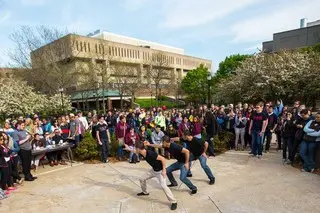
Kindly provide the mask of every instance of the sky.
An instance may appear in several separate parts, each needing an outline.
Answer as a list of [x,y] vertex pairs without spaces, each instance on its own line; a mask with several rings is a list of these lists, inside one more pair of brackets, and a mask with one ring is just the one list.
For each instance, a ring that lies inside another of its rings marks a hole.
[[186,0],[76,0],[0,0],[0,66],[6,66],[9,62],[8,51],[12,50],[13,44],[9,38],[10,34],[23,25],[36,26],[43,25],[85,35],[98,29],[114,33],[152,41],[184,49],[187,55],[206,58],[212,60],[214,72],[217,68],[219,63],[232,54],[249,54],[257,52],[261,49],[263,41],[272,40],[273,33],[299,28],[300,18],[306,18],[310,21],[320,20],[320,0]]

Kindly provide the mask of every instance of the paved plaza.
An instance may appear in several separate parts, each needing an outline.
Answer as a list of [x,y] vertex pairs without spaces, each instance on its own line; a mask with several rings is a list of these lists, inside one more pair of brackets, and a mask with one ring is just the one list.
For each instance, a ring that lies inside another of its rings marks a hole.
[[[208,181],[198,161],[195,163],[192,169],[194,176],[190,179],[198,188],[198,193],[191,196],[185,185],[172,190],[178,201],[178,209],[174,212],[207,213],[236,213],[241,212],[246,213],[250,212],[283,213],[297,212],[316,213],[320,212],[320,177],[314,174],[302,173],[296,169],[281,163],[281,153],[274,152],[264,155],[262,160],[251,158],[244,152],[230,151],[213,159],[209,159],[209,165],[213,170],[216,177],[216,184],[212,186],[208,185]],[[84,164],[79,164],[52,172],[41,169],[37,181],[26,183],[16,192],[12,193],[11,197],[0,202],[0,212],[34,212],[60,212],[75,212],[79,213],[96,212],[117,213],[170,212],[168,201],[154,178],[148,182],[150,197],[137,197],[136,193],[140,192],[139,181],[140,175],[150,169],[146,162],[134,165],[123,162],[122,163],[98,164],[94,165]],[[177,171],[174,176],[178,177],[179,173]],[[175,162],[171,160],[167,164]]]

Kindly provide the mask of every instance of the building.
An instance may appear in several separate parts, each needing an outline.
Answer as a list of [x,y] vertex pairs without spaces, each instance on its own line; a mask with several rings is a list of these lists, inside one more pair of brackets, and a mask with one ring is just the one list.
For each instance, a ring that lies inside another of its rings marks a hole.
[[263,42],[263,51],[268,52],[276,52],[281,50],[282,49],[296,49],[306,47],[313,46],[318,43],[320,43],[320,20],[314,22],[310,22],[306,24],[305,25],[306,20],[305,19],[301,19],[300,26],[300,28],[273,34],[273,39],[274,40],[270,41]]
[[[211,71],[212,64],[210,60],[185,55],[183,49],[173,47],[157,43],[119,35],[107,32],[102,32],[98,31],[87,36],[83,36],[74,34],[69,34],[32,52],[31,53],[32,67],[35,69],[40,69],[45,66],[50,66],[57,65],[74,71],[75,75],[74,82],[66,91],[79,91],[81,87],[81,83],[85,80],[83,76],[75,74],[80,70],[87,72],[92,72],[92,67],[98,67],[100,70],[106,68],[106,73],[109,84],[107,87],[114,90],[114,83],[119,76],[119,65],[130,68],[120,77],[124,79],[135,79],[141,86],[135,96],[142,97],[152,97],[153,93],[154,84],[149,74],[155,69],[161,70],[161,74],[165,73],[165,77],[161,81],[161,95],[175,96],[175,90],[172,89],[173,85],[177,85],[186,74],[189,71],[203,64]],[[101,74],[97,73],[96,76],[98,84],[103,83]]]

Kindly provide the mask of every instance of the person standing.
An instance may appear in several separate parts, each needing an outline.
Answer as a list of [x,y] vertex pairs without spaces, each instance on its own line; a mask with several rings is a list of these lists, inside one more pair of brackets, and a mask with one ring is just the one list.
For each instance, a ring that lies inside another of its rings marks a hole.
[[241,141],[241,150],[243,150],[245,146],[245,134],[247,121],[246,116],[245,118],[240,110],[237,112],[237,116],[235,118],[235,127],[234,125],[235,133],[235,150],[238,150],[238,147],[239,137]]
[[166,184],[166,163],[165,158],[150,150],[146,150],[143,143],[140,143],[135,150],[130,149],[126,144],[125,146],[125,150],[127,151],[134,152],[134,153],[142,155],[146,161],[152,168],[151,170],[144,175],[141,176],[140,181],[142,192],[138,193],[137,196],[148,196],[149,194],[147,190],[147,186],[146,181],[154,177],[156,177],[157,178],[159,182],[161,187],[166,195],[168,199],[171,204],[171,210],[175,210],[177,207],[177,202],[172,193],[170,189]]
[[[264,137],[266,140],[265,153],[268,153],[270,149],[271,139],[272,139],[272,135],[277,127],[277,117],[274,112],[274,110],[272,106],[270,106],[267,108],[268,116],[268,122],[265,134],[265,137]],[[280,148],[281,150],[281,147]]]
[[252,115],[249,130],[249,134],[253,135],[252,136],[252,155],[257,157],[260,158],[262,157],[263,141],[265,131],[268,123],[268,119],[267,115],[263,111],[264,104],[260,101],[256,106],[256,112]]
[[27,133],[25,129],[25,125],[23,121],[18,121],[16,124],[16,130],[13,134],[13,140],[18,142],[18,143],[20,147],[19,155],[22,162],[22,167],[25,181],[33,181],[38,178],[37,177],[33,177],[30,171],[31,169],[31,164],[32,156],[31,149],[32,151],[31,140],[31,135]]
[[[130,127],[129,132],[126,134],[125,139],[125,143],[131,150],[135,150],[135,147],[140,143],[140,139],[138,134],[136,133],[135,132],[133,127]],[[134,154],[133,152],[130,152],[129,161],[129,163],[135,163],[140,161],[138,155],[136,161],[133,158]]]
[[[292,113],[289,113],[289,112],[285,115],[285,119],[283,120],[282,129],[281,134],[282,132],[283,146],[283,163],[287,162],[288,164],[292,163],[290,161],[290,159],[292,159],[291,155],[292,153],[292,149],[294,141],[295,130],[295,126]],[[286,157],[288,156],[288,158]],[[287,154],[288,152],[288,155]]]
[[115,132],[117,140],[118,140],[118,151],[117,149],[118,158],[120,161],[124,160],[123,147],[125,143],[125,135],[127,134],[128,130],[128,123],[127,125],[125,116],[121,115],[120,116],[119,118],[120,120],[117,125],[116,128]]
[[99,144],[101,147],[101,158],[102,162],[107,163],[108,161],[109,148],[109,144],[111,144],[111,139],[110,134],[108,128],[108,126],[105,121],[103,116],[100,116],[98,117],[99,121],[98,125],[96,127],[96,134],[97,140]]
[[218,134],[221,128],[215,116],[211,111],[207,110],[205,113],[204,124],[206,131],[206,140],[204,141],[207,141],[209,145],[208,150],[209,157],[211,156],[215,156],[214,151],[214,142],[213,140],[214,136]]
[[79,141],[80,141],[80,137],[79,133],[80,123],[78,119],[76,119],[74,114],[72,112],[69,117],[70,117],[70,124],[69,122],[70,128],[69,135],[68,139],[69,137],[73,143],[74,143],[76,147]]

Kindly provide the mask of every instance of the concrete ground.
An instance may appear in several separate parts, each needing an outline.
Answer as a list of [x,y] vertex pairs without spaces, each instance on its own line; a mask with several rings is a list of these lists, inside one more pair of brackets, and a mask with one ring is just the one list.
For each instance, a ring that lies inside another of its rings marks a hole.
[[[302,173],[296,169],[281,163],[281,153],[274,152],[264,155],[262,159],[251,158],[244,152],[230,151],[213,159],[209,159],[208,163],[216,176],[216,184],[212,186],[208,185],[207,177],[202,170],[199,162],[195,163],[192,169],[194,176],[190,179],[198,188],[198,194],[191,196],[185,185],[172,189],[173,193],[178,201],[178,209],[174,212],[219,213],[246,213],[250,212],[283,213],[297,212],[320,213],[320,176],[308,173]],[[0,212],[12,213],[17,212],[39,212],[43,213],[48,212],[74,212],[81,213],[94,212],[119,213],[170,212],[169,204],[164,194],[154,178],[148,182],[150,197],[137,197],[136,193],[140,192],[139,177],[150,168],[145,161],[135,165],[123,163],[98,164],[94,165],[84,164],[77,164],[72,167],[60,167],[58,171],[53,172],[40,170],[36,181],[26,183],[22,186],[7,199],[0,201]],[[174,175],[178,177],[179,171]],[[174,162],[170,160],[167,164]]]

